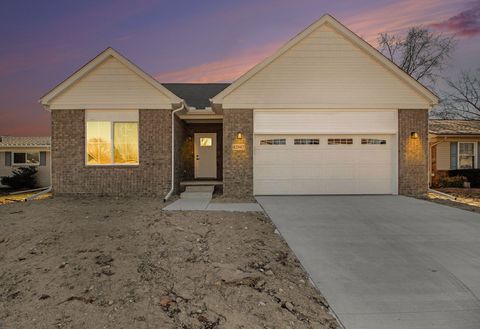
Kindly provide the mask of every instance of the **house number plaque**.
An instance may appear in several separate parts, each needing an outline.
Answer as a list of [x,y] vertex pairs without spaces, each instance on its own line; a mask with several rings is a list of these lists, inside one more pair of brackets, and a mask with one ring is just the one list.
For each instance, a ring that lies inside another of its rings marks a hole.
[[233,144],[233,150],[236,151],[245,151],[246,147],[245,149],[245,144]]

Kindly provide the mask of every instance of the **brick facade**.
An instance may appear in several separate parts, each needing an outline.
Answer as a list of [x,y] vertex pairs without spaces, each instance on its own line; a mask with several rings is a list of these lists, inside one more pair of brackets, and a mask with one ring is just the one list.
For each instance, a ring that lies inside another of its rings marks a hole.
[[[426,194],[428,189],[428,110],[407,109],[400,109],[398,112],[398,141],[399,145],[398,150],[399,190],[399,194],[413,196],[421,196]],[[411,132],[416,132],[418,136],[417,140],[411,137]]]
[[[234,110],[228,109],[224,110],[223,127],[223,193],[225,197],[240,198],[248,198],[253,196],[253,110],[249,109],[238,109]],[[245,145],[245,150],[233,150],[233,144],[241,144]],[[235,137],[238,132],[243,133],[243,139],[239,140]]]
[[167,110],[139,110],[139,165],[133,167],[111,166],[85,166],[85,110],[53,110],[51,114],[52,122],[52,164],[53,190],[55,194],[71,194],[84,193],[102,195],[133,195],[156,196],[164,197],[170,188],[171,174],[171,111]]

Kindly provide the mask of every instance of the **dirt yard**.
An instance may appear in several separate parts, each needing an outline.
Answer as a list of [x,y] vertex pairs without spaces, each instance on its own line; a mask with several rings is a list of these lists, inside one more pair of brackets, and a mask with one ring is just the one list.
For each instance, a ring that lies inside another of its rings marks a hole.
[[185,328],[246,328],[338,328],[336,321],[328,312],[328,304],[309,282],[298,262],[281,238],[276,234],[270,221],[260,213],[190,212],[165,213],[161,211],[163,204],[158,200],[148,199],[76,198],[55,198],[27,203],[13,203],[0,206],[0,328]]
[[443,196],[433,193],[428,193],[428,199],[431,201],[447,205],[458,208],[475,212],[480,213],[480,189],[476,188],[437,188],[436,190],[450,195],[456,198],[453,200],[447,197]]

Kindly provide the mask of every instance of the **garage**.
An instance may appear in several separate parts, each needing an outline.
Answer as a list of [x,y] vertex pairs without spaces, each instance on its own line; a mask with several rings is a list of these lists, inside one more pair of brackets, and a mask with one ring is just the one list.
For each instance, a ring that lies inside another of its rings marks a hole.
[[294,195],[317,194],[397,194],[396,119],[396,111],[387,110],[383,111],[310,110],[282,111],[260,110],[254,112],[254,194],[259,195]]

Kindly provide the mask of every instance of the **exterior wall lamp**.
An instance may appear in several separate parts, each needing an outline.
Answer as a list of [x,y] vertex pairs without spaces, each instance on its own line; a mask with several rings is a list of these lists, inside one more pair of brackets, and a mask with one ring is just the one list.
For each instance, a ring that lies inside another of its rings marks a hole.
[[418,139],[419,137],[418,133],[416,132],[411,132],[410,135],[411,138],[414,139]]
[[241,132],[237,132],[236,134],[236,138],[239,139],[243,139],[243,134]]

